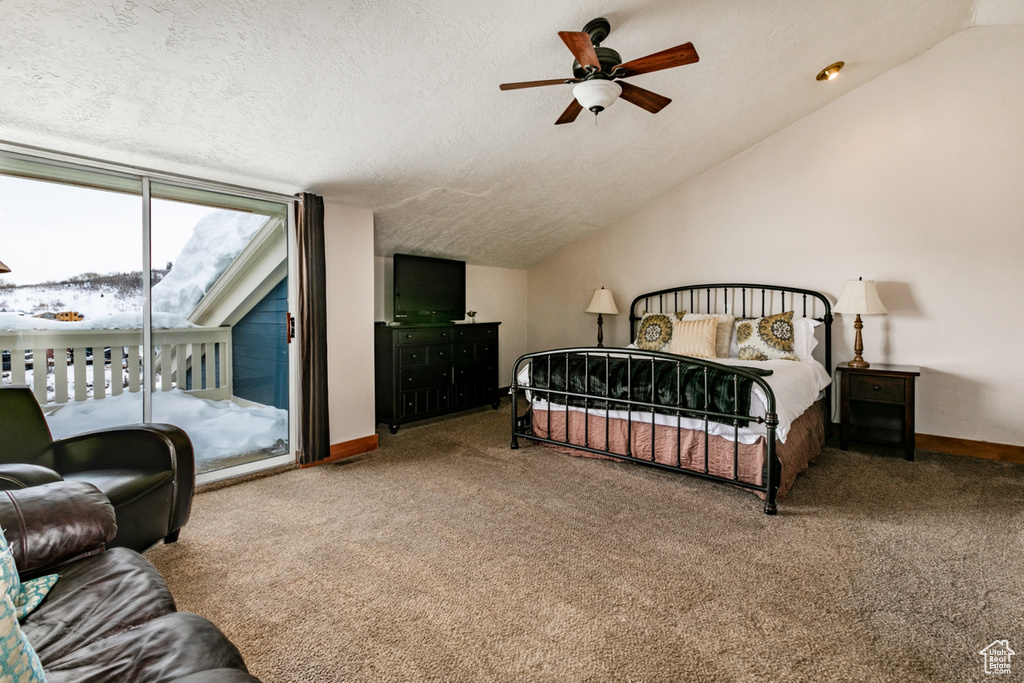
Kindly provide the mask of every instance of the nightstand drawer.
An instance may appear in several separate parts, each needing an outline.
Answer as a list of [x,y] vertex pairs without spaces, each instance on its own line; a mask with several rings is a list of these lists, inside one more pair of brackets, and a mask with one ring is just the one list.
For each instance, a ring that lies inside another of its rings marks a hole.
[[904,403],[906,399],[906,379],[901,377],[890,377],[854,374],[849,377],[849,395],[850,399],[898,403]]

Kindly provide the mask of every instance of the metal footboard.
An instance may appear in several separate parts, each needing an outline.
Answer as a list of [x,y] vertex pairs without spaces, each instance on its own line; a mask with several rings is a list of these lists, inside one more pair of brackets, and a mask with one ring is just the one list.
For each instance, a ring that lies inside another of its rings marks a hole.
[[[570,348],[526,354],[515,361],[511,381],[511,448],[518,448],[521,438],[668,470],[765,493],[764,513],[772,515],[777,513],[776,500],[782,469],[776,454],[776,431],[778,420],[774,393],[762,376],[744,369],[707,360],[657,352],[628,349]],[[742,480],[740,476],[739,432],[741,424],[756,423],[765,425],[765,465],[760,484]],[[732,476],[721,476],[713,473],[709,465],[712,424],[732,427]],[[703,467],[686,467],[682,461],[683,418],[701,421],[703,434]],[[675,419],[675,463],[657,461],[657,415]],[[741,377],[762,389],[766,411],[765,416],[755,416],[739,409]],[[709,379],[711,371],[732,383],[733,408],[711,405]],[[682,405],[683,391],[682,377],[696,372],[703,378],[703,405]],[[615,395],[608,389],[613,358],[626,363],[628,386],[625,396]],[[659,399],[659,387],[655,381],[655,365],[670,379],[675,376],[677,405],[667,405]],[[625,453],[610,449],[610,423],[623,411],[626,416]],[[637,425],[646,423],[643,415],[650,415],[650,453],[633,452],[633,433]],[[583,362],[586,370],[583,391],[570,391],[569,368],[574,359]],[[650,395],[638,396],[634,381],[634,371],[649,363],[651,380]],[[521,369],[528,366],[545,368],[548,386],[535,386],[532,381],[520,382]],[[599,417],[604,413],[604,447],[591,442],[591,415]],[[570,438],[570,413],[583,416],[583,436],[581,444]],[[542,437],[537,432],[532,404],[544,400],[546,425]],[[603,391],[591,386],[591,362],[604,366]],[[552,369],[563,363],[565,388],[552,387]],[[552,414],[564,411],[564,434],[552,434]],[[527,411],[520,415],[518,398],[528,394]]]

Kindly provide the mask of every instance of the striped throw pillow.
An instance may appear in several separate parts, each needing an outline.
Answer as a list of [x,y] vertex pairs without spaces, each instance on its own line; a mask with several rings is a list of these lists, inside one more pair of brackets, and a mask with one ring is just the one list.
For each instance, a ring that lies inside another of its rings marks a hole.
[[700,358],[716,358],[716,334],[719,322],[717,318],[710,318],[690,321],[684,318],[675,322],[673,327],[669,352],[674,354]]

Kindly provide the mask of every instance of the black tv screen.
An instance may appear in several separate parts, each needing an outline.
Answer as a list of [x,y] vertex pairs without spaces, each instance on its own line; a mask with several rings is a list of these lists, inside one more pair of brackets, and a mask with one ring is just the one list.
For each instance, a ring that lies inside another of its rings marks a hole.
[[445,259],[396,254],[393,258],[394,312],[395,322],[414,322],[418,323],[445,322],[464,319],[466,309],[465,262]]

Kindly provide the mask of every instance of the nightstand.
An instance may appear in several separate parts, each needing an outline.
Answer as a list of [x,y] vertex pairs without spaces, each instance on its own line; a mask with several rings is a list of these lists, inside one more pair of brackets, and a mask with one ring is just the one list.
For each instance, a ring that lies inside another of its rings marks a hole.
[[920,374],[920,368],[916,366],[873,364],[868,368],[850,368],[846,362],[836,365],[840,380],[840,445],[842,450],[847,450],[850,441],[860,441],[886,445],[902,446],[906,460],[913,460],[915,448],[915,380]]

